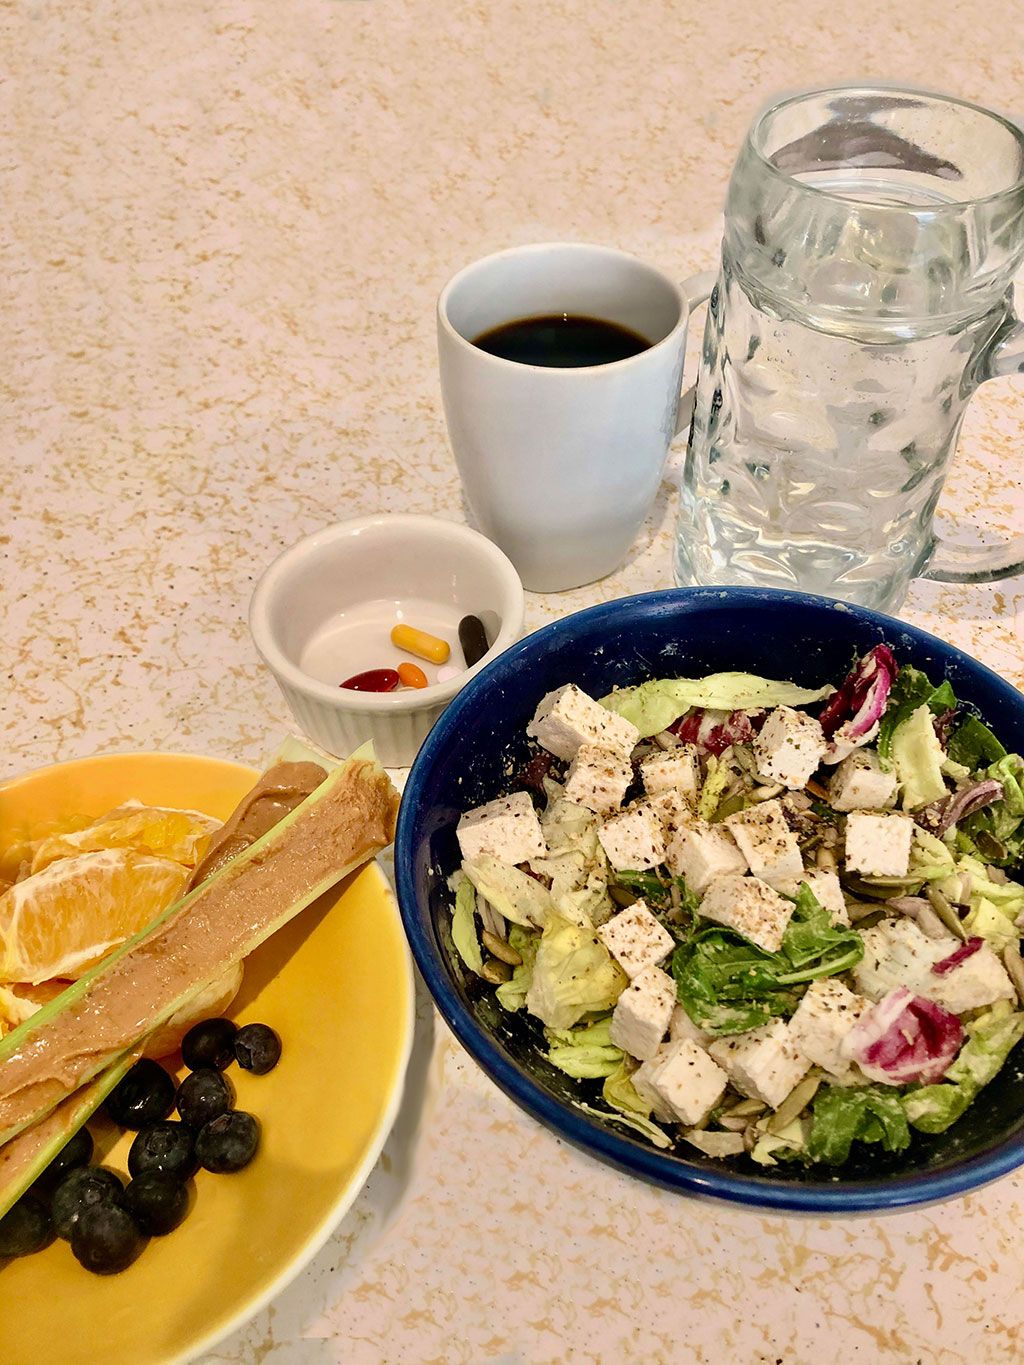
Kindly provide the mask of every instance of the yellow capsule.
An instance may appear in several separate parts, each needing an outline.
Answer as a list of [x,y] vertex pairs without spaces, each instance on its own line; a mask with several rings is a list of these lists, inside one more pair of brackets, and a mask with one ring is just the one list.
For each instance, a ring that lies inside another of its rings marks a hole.
[[391,633],[391,642],[399,649],[435,664],[445,664],[450,656],[450,646],[447,641],[405,624],[400,624],[393,627]]

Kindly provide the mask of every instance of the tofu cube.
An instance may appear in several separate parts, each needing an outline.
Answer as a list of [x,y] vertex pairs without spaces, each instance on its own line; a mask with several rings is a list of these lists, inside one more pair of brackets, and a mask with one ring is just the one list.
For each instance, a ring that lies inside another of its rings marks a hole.
[[811,1063],[800,1051],[791,1035],[790,1027],[781,1019],[745,1033],[717,1039],[709,1047],[710,1055],[724,1067],[734,1087],[747,1097],[760,1100],[774,1109],[778,1108],[810,1068]]
[[661,925],[642,900],[638,901],[616,914],[596,931],[604,945],[630,978],[634,979],[647,969],[661,961],[675,945],[672,935]]
[[757,877],[732,874],[716,878],[708,889],[699,907],[700,915],[733,930],[765,951],[777,952],[781,946],[784,933],[793,912],[793,904]]
[[610,1029],[610,1036],[613,1044],[639,1060],[649,1060],[655,1056],[669,1026],[676,1000],[675,981],[659,968],[652,966],[642,971],[620,995],[614,1009]]
[[696,746],[686,744],[668,752],[652,755],[641,762],[640,771],[645,790],[650,795],[672,790],[679,791],[691,804],[696,805],[700,771]]
[[693,809],[682,792],[676,789],[669,789],[651,794],[646,797],[646,804],[659,818],[666,841],[670,840],[683,825],[692,824],[696,818]]
[[662,1050],[650,1076],[650,1085],[663,1103],[672,1111],[674,1117],[687,1126],[701,1122],[720,1100],[728,1082],[728,1076],[703,1049],[688,1038],[670,1044]]
[[852,969],[856,990],[873,1001],[878,1001],[901,984],[916,992],[919,982],[940,981],[940,977],[932,977],[931,970],[936,963],[949,956],[960,944],[952,935],[937,940],[927,937],[911,919],[901,917],[884,921],[861,931],[864,956]]
[[747,861],[728,828],[721,824],[713,825],[704,821],[697,820],[679,829],[669,843],[666,856],[667,864],[672,872],[683,877],[689,891],[701,895],[716,877],[747,871]]
[[705,1049],[713,1036],[693,1021],[682,1005],[677,1004],[673,1010],[669,1026],[669,1041],[676,1041],[688,1039]]
[[829,912],[833,924],[848,926],[850,922],[844,896],[838,874],[832,871],[812,869],[791,880],[774,884],[776,889],[787,896],[797,896],[801,883],[806,883],[821,906]]
[[845,812],[860,810],[880,809],[888,804],[895,795],[897,783],[896,775],[882,771],[877,755],[863,748],[856,750],[840,762],[834,772],[829,784],[829,800],[834,809]]
[[946,974],[936,974],[933,967],[928,976],[917,985],[916,991],[956,1014],[989,1006],[1002,999],[1015,1000],[1015,992],[1011,979],[996,954],[988,944],[983,945]]
[[853,1071],[849,1059],[843,1055],[842,1046],[844,1040],[868,1005],[868,1001],[852,992],[838,980],[831,978],[811,982],[798,1007],[788,1023],[792,1041],[804,1057],[839,1079],[848,1079]]
[[653,868],[664,862],[666,853],[664,831],[659,817],[648,804],[638,803],[603,823],[598,830],[598,838],[612,868],[616,870],[645,870]]
[[620,751],[586,743],[579,747],[570,765],[564,787],[565,798],[598,814],[606,814],[620,807],[633,777],[632,767],[628,755]]
[[488,854],[510,864],[518,864],[543,855],[547,850],[539,820],[529,793],[518,792],[492,801],[463,814],[457,828],[457,836],[463,859],[470,861]]
[[869,875],[889,877],[904,877],[908,873],[914,825],[911,817],[896,812],[880,814],[856,811],[849,814],[846,822],[845,855],[847,871]]
[[761,775],[792,789],[803,788],[824,757],[827,749],[827,743],[820,724],[815,718],[786,706],[780,706],[773,710],[753,743],[754,755]]
[[542,698],[526,731],[527,735],[557,757],[567,761],[573,760],[582,745],[597,745],[629,755],[639,740],[639,730],[631,722],[605,708],[575,685],[570,684],[550,692]]
[[672,1123],[676,1120],[676,1115],[654,1087],[652,1077],[667,1056],[670,1044],[665,1044],[659,1049],[654,1058],[643,1062],[631,1076],[630,1079],[638,1095],[651,1108],[652,1116],[655,1120]]
[[753,874],[773,886],[803,874],[803,861],[796,835],[789,829],[779,800],[768,800],[733,814],[724,821],[745,857]]

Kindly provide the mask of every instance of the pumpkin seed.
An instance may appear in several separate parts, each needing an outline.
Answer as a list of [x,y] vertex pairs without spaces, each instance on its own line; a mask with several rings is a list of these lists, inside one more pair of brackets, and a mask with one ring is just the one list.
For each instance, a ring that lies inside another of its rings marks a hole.
[[967,942],[968,935],[958,915],[946,897],[934,886],[930,884],[925,887],[925,893],[936,915],[949,930],[962,941]]
[[508,963],[494,958],[488,958],[483,961],[480,973],[482,978],[495,985],[499,985],[511,980],[512,970]]
[[1009,944],[1003,951],[1003,962],[1012,981],[1019,1000],[1024,1005],[1024,961],[1017,945]]
[[724,1116],[750,1118],[755,1117],[763,1113],[767,1107],[764,1102],[756,1099],[744,1099],[722,1111],[720,1118]]
[[521,965],[522,957],[509,943],[493,934],[485,928],[480,935],[484,945],[492,954],[496,958],[505,963],[515,966]]
[[802,1080],[782,1103],[769,1120],[766,1126],[768,1132],[777,1136],[794,1120],[799,1116],[814,1097],[821,1083],[821,1076],[809,1075]]

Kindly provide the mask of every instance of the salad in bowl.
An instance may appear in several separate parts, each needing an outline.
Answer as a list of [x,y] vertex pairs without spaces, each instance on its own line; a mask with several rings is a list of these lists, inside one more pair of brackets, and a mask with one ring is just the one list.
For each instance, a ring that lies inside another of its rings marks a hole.
[[655,679],[594,696],[571,678],[534,700],[523,749],[500,795],[457,814],[458,868],[446,879],[450,941],[463,967],[506,1015],[528,1017],[549,1065],[570,1079],[576,1108],[660,1150],[769,1172],[780,1167],[838,1171],[868,1147],[901,1154],[918,1134],[942,1134],[978,1105],[1024,1034],[1024,969],[1020,952],[1024,886],[1015,874],[1024,853],[1024,764],[941,677],[930,676],[881,642],[863,654],[850,671],[814,688],[740,671]]

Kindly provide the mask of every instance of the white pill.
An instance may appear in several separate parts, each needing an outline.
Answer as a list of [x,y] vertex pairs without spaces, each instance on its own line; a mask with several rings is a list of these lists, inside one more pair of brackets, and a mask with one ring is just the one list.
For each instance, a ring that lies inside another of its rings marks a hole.
[[465,670],[458,666],[448,664],[438,668],[436,676],[437,682],[441,683],[446,682],[455,678]]

